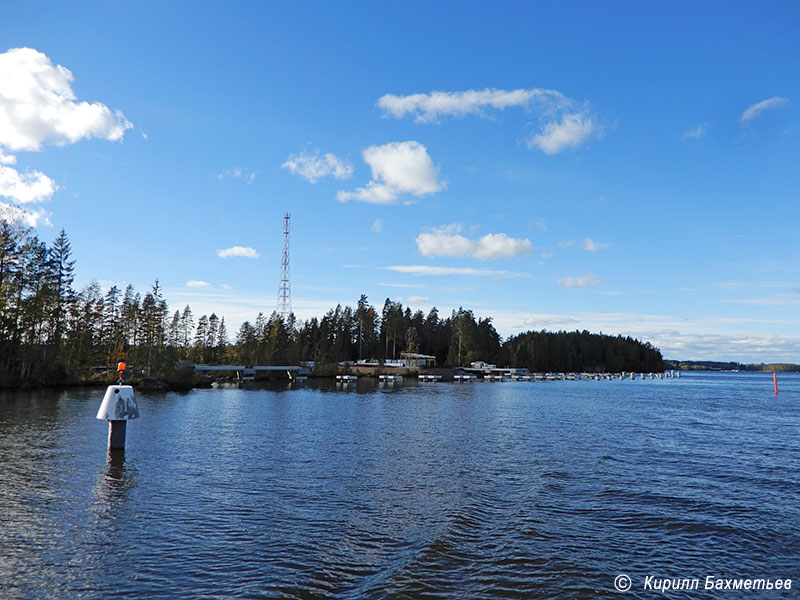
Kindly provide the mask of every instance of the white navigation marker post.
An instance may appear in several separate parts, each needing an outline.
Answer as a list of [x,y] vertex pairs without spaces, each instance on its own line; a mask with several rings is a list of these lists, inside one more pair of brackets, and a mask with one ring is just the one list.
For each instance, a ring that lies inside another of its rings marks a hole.
[[109,424],[108,451],[124,450],[125,446],[127,421],[140,417],[132,386],[126,385],[110,385],[107,389],[97,414],[96,419],[107,420]]

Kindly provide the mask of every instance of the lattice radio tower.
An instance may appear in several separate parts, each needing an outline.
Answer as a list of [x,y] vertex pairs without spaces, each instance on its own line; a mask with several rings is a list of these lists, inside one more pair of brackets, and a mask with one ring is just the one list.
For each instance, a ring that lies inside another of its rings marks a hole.
[[292,312],[291,305],[290,273],[289,268],[289,244],[290,222],[290,213],[285,213],[283,219],[283,245],[281,265],[281,276],[278,295],[278,313],[286,324]]

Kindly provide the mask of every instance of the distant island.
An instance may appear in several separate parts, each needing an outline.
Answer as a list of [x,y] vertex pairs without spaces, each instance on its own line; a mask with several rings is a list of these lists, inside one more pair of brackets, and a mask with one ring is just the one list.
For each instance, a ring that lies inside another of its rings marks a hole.
[[800,364],[786,363],[775,363],[745,364],[737,362],[707,361],[696,361],[664,360],[665,369],[692,371],[700,370],[709,371],[740,371],[763,372],[800,372]]

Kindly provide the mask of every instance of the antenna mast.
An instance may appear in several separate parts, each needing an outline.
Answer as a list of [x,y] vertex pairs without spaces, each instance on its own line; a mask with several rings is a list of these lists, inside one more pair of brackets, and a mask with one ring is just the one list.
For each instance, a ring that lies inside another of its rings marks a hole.
[[281,265],[281,276],[278,295],[278,312],[284,323],[288,322],[290,316],[292,312],[291,305],[291,294],[289,272],[289,244],[290,222],[290,213],[285,213],[283,219],[283,245]]

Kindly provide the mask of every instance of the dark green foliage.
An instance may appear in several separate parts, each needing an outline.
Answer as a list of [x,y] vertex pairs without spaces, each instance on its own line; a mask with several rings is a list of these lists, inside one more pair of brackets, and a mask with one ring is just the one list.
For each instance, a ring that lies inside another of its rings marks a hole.
[[660,351],[649,344],[628,337],[593,334],[587,331],[563,332],[555,333],[544,331],[528,332],[508,339],[503,347],[504,358],[511,366],[524,367],[536,372],[619,372],[623,371],[660,372],[664,370],[664,364]]

